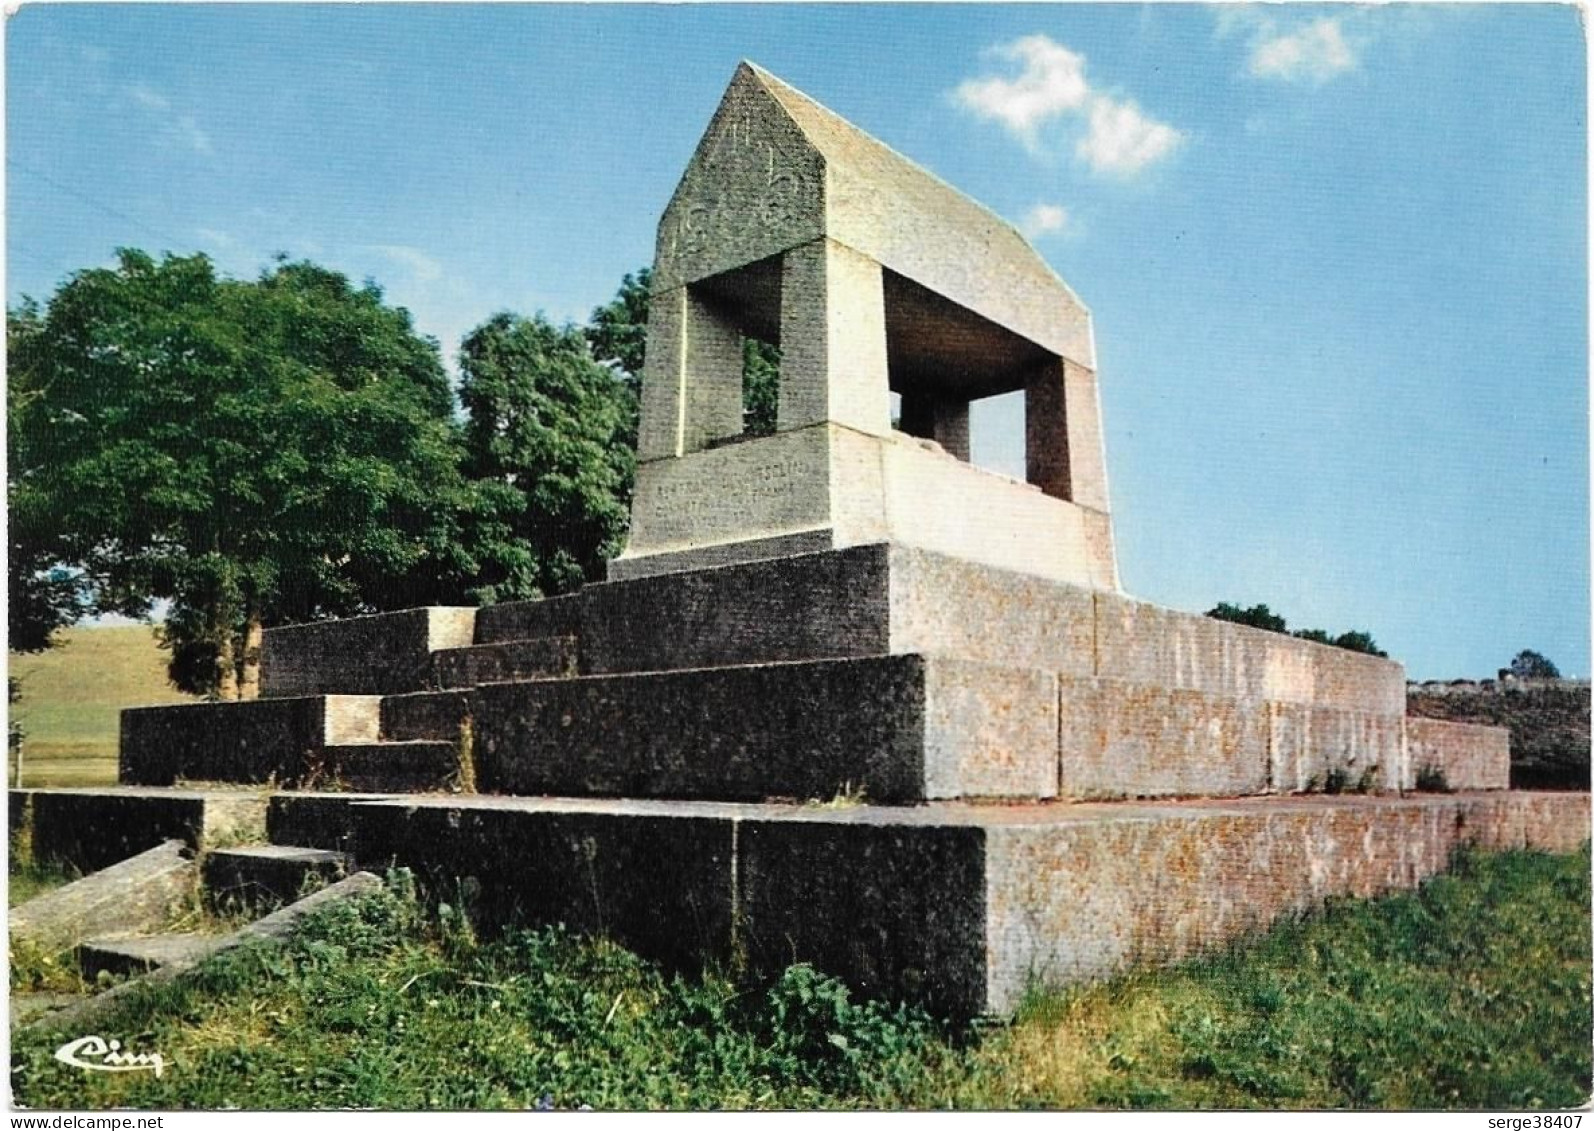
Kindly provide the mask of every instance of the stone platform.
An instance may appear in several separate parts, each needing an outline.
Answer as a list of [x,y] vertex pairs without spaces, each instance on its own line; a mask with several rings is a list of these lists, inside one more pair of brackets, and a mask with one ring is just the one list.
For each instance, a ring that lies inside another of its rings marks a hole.
[[[1344,788],[1393,792],[1416,784],[1404,737],[1404,674],[1397,663],[912,548],[879,544],[590,586],[571,596],[471,610],[417,610],[350,621],[350,644],[339,643],[336,624],[269,631],[266,656],[321,694],[265,698],[252,704],[154,708],[124,713],[123,780],[133,785],[215,780],[345,785],[382,791],[448,788],[462,758],[472,758],[476,787],[488,792],[742,800],[829,798],[844,792],[899,803],[952,798],[1073,799],[1253,795],[1321,790],[1337,777]],[[1471,759],[1455,785],[1494,788],[1503,747],[1466,748],[1458,731],[1427,760]]]
[[[843,977],[863,992],[915,1000],[953,1014],[1008,1013],[1034,980],[1057,983],[1100,977],[1131,964],[1177,960],[1339,895],[1367,896],[1413,886],[1444,867],[1456,846],[1572,851],[1590,836],[1589,798],[1585,794],[1489,792],[1395,797],[1333,796],[1146,802],[823,807],[702,802],[470,796],[392,797],[281,793],[271,798],[273,842],[351,853],[365,869],[410,866],[451,900],[465,890],[482,925],[561,922],[575,929],[605,934],[652,957],[688,968],[703,960],[768,972],[802,960]],[[35,841],[63,843],[60,827],[93,817],[81,799],[76,807],[35,807]],[[179,792],[127,791],[124,807],[171,805]]]

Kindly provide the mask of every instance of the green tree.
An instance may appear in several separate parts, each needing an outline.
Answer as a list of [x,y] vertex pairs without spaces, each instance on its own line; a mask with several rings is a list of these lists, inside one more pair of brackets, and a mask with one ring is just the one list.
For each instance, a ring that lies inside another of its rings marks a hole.
[[[593,310],[586,333],[594,358],[615,368],[621,374],[635,402],[639,404],[641,379],[645,360],[646,333],[651,269],[645,268],[624,277],[614,300]],[[757,436],[774,434],[777,424],[780,352],[776,345],[748,336],[743,344],[743,404],[745,433]],[[635,447],[635,420],[627,437],[631,447]]]
[[1275,614],[1264,603],[1247,608],[1224,602],[1207,611],[1205,615],[1212,618],[1280,633],[1287,632],[1285,619]]
[[343,276],[306,263],[279,262],[252,283],[218,278],[205,256],[154,258],[123,249],[114,268],[81,271],[64,283],[18,344],[11,360],[12,377],[37,396],[7,438],[27,455],[24,482],[13,469],[10,493],[49,514],[54,538],[48,553],[90,581],[95,609],[142,614],[159,598],[173,605],[164,632],[178,684],[222,698],[252,697],[258,689],[258,652],[265,623],[389,607],[456,584],[465,562],[450,527],[451,511],[463,494],[449,388],[434,343],[414,334],[407,312],[387,307],[374,283],[354,289]]
[[1354,630],[1335,636],[1321,629],[1303,629],[1289,632],[1285,618],[1274,613],[1263,603],[1248,608],[1225,602],[1207,611],[1205,616],[1292,636],[1296,638],[1381,657],[1388,655],[1378,648],[1372,636],[1365,632]]
[[1514,657],[1507,670],[1518,679],[1560,679],[1560,673],[1556,665],[1540,653],[1532,650],[1523,650]]
[[37,375],[16,363],[32,349],[43,322],[37,305],[27,300],[9,312],[7,335],[10,364],[6,392],[9,425],[7,431],[8,488],[8,647],[15,652],[38,652],[52,646],[55,630],[73,623],[89,610],[92,598],[85,575],[62,565],[69,552],[52,511],[35,418],[43,409],[44,392]]
[[465,410],[465,473],[474,486],[469,542],[479,566],[472,597],[487,602],[567,592],[601,576],[603,563],[619,551],[626,526],[635,455],[626,440],[635,404],[621,379],[594,358],[583,331],[572,326],[556,327],[540,315],[529,318],[501,311],[467,334],[460,353],[460,398]]

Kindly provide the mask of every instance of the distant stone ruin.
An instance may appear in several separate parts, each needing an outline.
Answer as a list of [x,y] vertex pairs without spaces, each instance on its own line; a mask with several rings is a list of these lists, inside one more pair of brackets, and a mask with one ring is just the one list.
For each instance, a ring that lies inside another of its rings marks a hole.
[[[1587,795],[1509,793],[1504,731],[1407,719],[1405,674],[1399,663],[1144,603],[1120,592],[1088,310],[1015,231],[991,213],[764,71],[740,66],[659,225],[630,542],[605,581],[568,596],[475,609],[425,609],[269,630],[259,702],[132,709],[123,714],[120,789],[31,792],[35,850],[67,860],[78,850],[132,854],[176,835],[203,842],[229,797],[206,782],[267,789],[266,836],[278,850],[337,851],[374,870],[402,864],[450,892],[472,890],[478,922],[564,922],[683,966],[709,960],[757,974],[806,960],[871,994],[914,999],[951,1014],[1009,1013],[1033,982],[1095,978],[1134,962],[1175,960],[1332,897],[1407,888],[1444,867],[1459,843],[1572,849],[1590,835]],[[969,402],[1018,389],[1026,395],[1026,482],[982,471],[967,463]],[[747,336],[780,345],[779,421],[773,436],[742,435],[741,356]],[[891,393],[901,395],[901,431],[891,425]]]

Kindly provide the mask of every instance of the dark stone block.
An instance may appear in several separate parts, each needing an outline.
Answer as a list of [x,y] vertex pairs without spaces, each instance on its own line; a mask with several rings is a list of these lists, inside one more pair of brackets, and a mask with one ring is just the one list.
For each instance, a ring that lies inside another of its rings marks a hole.
[[326,705],[320,696],[237,703],[195,704],[127,709],[121,713],[120,782],[132,785],[171,785],[179,779],[247,783],[296,781],[316,763],[326,735]]
[[460,768],[458,748],[455,743],[440,741],[404,741],[328,746],[324,752],[323,771],[328,781],[334,781],[358,791],[374,793],[428,792],[448,789],[458,781]]
[[477,612],[474,640],[476,645],[561,636],[579,635],[581,607],[587,593],[583,592],[571,595],[530,601],[510,602],[481,608]]
[[179,840],[196,849],[208,840],[251,831],[264,824],[265,798],[254,793],[214,794],[156,790],[116,789],[108,790],[38,790],[33,795],[33,849],[36,859],[69,865],[84,873],[103,868],[171,840]]
[[876,545],[685,573],[669,574],[595,586],[584,591],[580,627],[582,671],[590,673],[656,671],[886,654],[889,649],[889,586],[886,546]]
[[345,852],[352,851],[354,824],[351,807],[361,802],[379,798],[379,794],[341,794],[285,792],[275,794],[270,798],[267,813],[267,838],[272,844],[310,847]]
[[468,693],[458,690],[451,690],[383,697],[380,707],[380,734],[385,741],[433,740],[454,742],[458,740],[462,723],[469,716],[471,709]]
[[345,619],[281,627],[265,632],[262,654],[262,696],[271,698],[323,694],[390,694],[421,690],[430,686],[433,649],[467,645],[473,640],[474,608],[428,607]]
[[484,928],[561,923],[578,932],[608,937],[645,955],[681,968],[729,960],[734,889],[732,820],[718,817],[665,817],[621,811],[579,811],[531,800],[485,799],[478,804],[405,806],[402,802],[365,804],[354,809],[358,858],[369,868],[409,867],[445,902],[464,898],[476,922]]
[[267,845],[212,851],[203,860],[202,877],[206,900],[213,909],[223,913],[238,909],[246,909],[258,914],[293,902],[305,895],[312,884],[319,888],[341,879],[348,871],[349,859],[339,851],[291,846]]
[[442,650],[434,654],[434,685],[440,688],[469,688],[483,683],[542,678],[570,677],[577,673],[577,645],[574,637],[560,636]]
[[891,817],[874,810],[854,822],[823,820],[743,821],[739,830],[739,882],[742,912],[740,927],[751,967],[772,974],[795,962],[807,962],[844,980],[865,996],[918,1001],[939,1012],[967,1017],[985,1010],[986,960],[985,919],[985,831],[969,825],[894,824]]
[[871,801],[919,801],[925,786],[925,667],[921,657],[902,656],[481,686],[472,694],[478,789],[491,793],[707,798],[756,801],[771,797],[830,799],[840,793],[862,791]]

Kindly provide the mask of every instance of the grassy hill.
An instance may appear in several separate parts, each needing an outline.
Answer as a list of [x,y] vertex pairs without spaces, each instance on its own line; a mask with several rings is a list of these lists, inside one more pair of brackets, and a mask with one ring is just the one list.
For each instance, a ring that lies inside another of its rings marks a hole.
[[[23,725],[22,784],[29,786],[76,786],[114,783],[116,779],[119,712],[124,707],[194,701],[167,684],[165,673],[166,654],[159,648],[150,625],[79,627],[62,632],[62,643],[47,653],[9,656],[8,674],[20,680],[22,699],[10,705],[11,717]],[[14,755],[7,767],[7,785],[17,785],[17,767]]]

